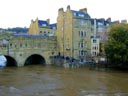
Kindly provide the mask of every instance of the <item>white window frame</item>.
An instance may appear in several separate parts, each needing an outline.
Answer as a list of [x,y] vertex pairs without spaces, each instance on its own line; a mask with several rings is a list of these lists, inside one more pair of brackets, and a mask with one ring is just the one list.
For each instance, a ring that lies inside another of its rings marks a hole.
[[81,37],[85,37],[86,35],[86,34],[85,30],[80,30],[79,33],[80,38]]

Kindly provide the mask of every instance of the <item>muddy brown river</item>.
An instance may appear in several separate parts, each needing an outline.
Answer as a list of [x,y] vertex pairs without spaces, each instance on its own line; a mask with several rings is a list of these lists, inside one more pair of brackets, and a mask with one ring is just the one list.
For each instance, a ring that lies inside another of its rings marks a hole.
[[72,69],[68,69],[57,67],[50,66],[32,65],[33,66],[17,67],[9,67],[2,69],[0,69],[0,96],[128,96],[128,73],[118,72],[106,72],[100,71],[90,70],[86,68]]

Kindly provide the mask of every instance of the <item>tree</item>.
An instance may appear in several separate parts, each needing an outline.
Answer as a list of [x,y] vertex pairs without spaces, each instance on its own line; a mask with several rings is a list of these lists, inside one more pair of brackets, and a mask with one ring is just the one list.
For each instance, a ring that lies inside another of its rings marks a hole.
[[105,52],[107,57],[109,61],[110,66],[115,68],[128,69],[128,24],[119,24],[111,26],[109,36],[107,41],[105,45]]

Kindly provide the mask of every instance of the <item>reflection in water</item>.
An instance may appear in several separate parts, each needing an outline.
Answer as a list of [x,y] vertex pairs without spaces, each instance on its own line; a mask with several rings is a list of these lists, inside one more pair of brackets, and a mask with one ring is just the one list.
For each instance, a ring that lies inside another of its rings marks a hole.
[[89,70],[85,68],[75,69],[67,69],[55,67],[38,65],[31,65],[33,66],[18,67],[20,68],[15,67],[9,68],[9,67],[0,70],[0,96],[123,96],[124,93],[127,96],[128,96],[127,91],[128,93],[128,73],[114,72],[102,72]]

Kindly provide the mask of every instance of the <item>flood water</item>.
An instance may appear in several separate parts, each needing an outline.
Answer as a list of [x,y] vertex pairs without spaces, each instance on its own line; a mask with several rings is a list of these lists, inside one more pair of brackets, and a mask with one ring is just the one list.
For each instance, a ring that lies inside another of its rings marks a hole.
[[128,96],[128,73],[118,72],[107,72],[90,70],[87,68],[72,69],[68,69],[57,67],[50,66],[32,65],[33,66],[17,67],[9,67],[2,69],[0,69],[0,96]]

